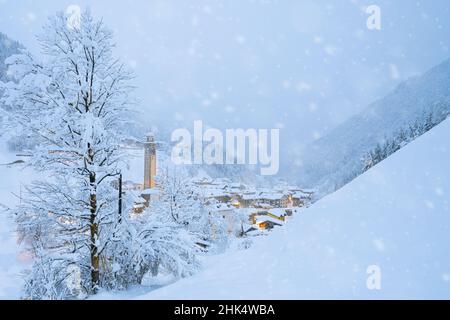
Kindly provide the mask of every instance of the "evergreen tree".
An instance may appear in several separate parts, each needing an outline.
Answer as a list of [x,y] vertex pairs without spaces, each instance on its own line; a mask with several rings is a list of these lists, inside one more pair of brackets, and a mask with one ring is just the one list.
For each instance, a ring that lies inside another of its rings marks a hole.
[[449,114],[448,108],[445,103],[440,103],[431,107],[429,112],[425,113],[413,123],[409,125],[407,130],[402,128],[389,139],[385,139],[383,143],[378,143],[374,149],[370,151],[362,158],[363,164],[363,173],[399,150],[404,146],[418,137],[427,132],[447,118]]

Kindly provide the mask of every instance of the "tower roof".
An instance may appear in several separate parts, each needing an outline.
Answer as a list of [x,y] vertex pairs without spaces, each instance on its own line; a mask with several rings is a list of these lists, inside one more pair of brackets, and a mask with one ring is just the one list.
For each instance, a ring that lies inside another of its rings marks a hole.
[[150,132],[151,133],[147,133],[146,136],[146,142],[155,142],[155,137],[154,133]]

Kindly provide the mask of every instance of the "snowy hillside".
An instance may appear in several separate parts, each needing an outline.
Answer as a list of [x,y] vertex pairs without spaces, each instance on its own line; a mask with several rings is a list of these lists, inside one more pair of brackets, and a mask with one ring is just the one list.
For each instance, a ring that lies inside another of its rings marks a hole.
[[303,184],[316,187],[321,186],[326,194],[341,187],[360,173],[363,167],[362,157],[386,138],[390,138],[401,129],[405,129],[417,120],[424,121],[429,112],[440,113],[450,111],[450,59],[420,77],[414,78],[402,84],[395,90],[384,98],[374,103],[362,112],[348,120],[324,137],[308,146],[303,152],[302,157],[303,164],[298,170],[297,175]]
[[[247,250],[214,257],[209,260],[200,274],[136,298],[144,299],[227,299],[364,298],[378,299],[385,298],[450,298],[450,206],[449,202],[450,186],[450,121],[446,120],[440,125],[361,176],[337,192],[321,200],[285,227],[277,230],[269,237],[257,240],[253,247]],[[366,269],[372,265],[377,265],[381,270],[381,290],[369,291],[366,286],[367,276]],[[435,89],[428,88],[428,94],[440,89],[437,83]],[[442,67],[449,68],[449,62]]]
[[21,191],[25,182],[34,178],[34,174],[29,170],[21,168],[18,166],[11,166],[5,165],[18,160],[13,154],[7,152],[4,148],[4,143],[0,143],[0,238],[0,299],[16,299],[20,297],[21,287],[23,283],[21,275],[26,265],[26,257],[20,255],[20,250],[15,232],[16,227],[13,218],[5,208],[12,207],[18,204]]
[[5,81],[6,79],[6,70],[5,59],[14,54],[18,53],[18,52],[21,47],[21,45],[17,42],[10,39],[4,34],[0,32],[0,81]]
[[[6,82],[8,79],[5,61],[8,57],[14,54],[17,54],[22,46],[18,42],[14,41],[9,38],[4,34],[0,31],[0,82]],[[3,127],[2,118],[0,114],[0,137],[4,134],[4,130],[1,130]],[[2,95],[2,91],[0,87],[0,98]]]

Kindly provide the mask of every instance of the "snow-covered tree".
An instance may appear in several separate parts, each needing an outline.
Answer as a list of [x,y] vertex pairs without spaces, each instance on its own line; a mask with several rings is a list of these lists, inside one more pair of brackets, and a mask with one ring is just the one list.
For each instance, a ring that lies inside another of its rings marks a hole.
[[447,103],[438,103],[431,106],[429,111],[425,112],[406,128],[408,129],[402,128],[389,138],[385,138],[383,142],[378,143],[375,148],[366,154],[362,159],[364,165],[363,172],[368,170],[399,150],[407,144],[433,128],[447,118],[450,112]]
[[119,220],[117,202],[117,191],[111,186],[119,172],[119,164],[124,157],[119,144],[125,136],[123,132],[128,107],[132,101],[129,94],[132,90],[129,81],[131,77],[120,62],[113,57],[112,33],[101,20],[95,20],[88,10],[81,15],[80,24],[69,24],[63,12],[49,19],[38,39],[42,48],[42,61],[38,61],[29,53],[23,52],[8,59],[9,73],[18,82],[10,82],[3,86],[5,92],[2,101],[6,108],[9,127],[37,137],[37,144],[29,163],[47,179],[34,182],[28,187],[21,206],[16,209],[17,219],[23,236],[35,255],[35,264],[27,281],[27,294],[34,298],[61,298],[69,292],[64,284],[70,275],[67,271],[69,266],[76,266],[80,271],[80,286],[88,293],[94,293],[106,283],[113,259],[109,247],[114,241]]
[[133,254],[129,264],[133,269],[139,284],[146,273],[150,272],[154,277],[158,274],[161,268],[178,278],[185,277],[194,273],[199,268],[199,263],[196,256],[199,250],[197,243],[198,239],[197,235],[178,223],[174,222],[168,214],[167,207],[163,207],[159,205],[155,205],[154,209],[149,209],[142,215],[137,216],[134,221],[133,236],[129,238],[133,242],[130,244]]
[[4,62],[8,57],[19,52],[19,50],[23,48],[23,46],[19,43],[18,42],[11,39],[7,36],[4,34],[0,32],[0,81],[4,81],[8,80],[7,67]]
[[153,206],[150,210],[162,212],[168,217],[170,221],[185,229],[196,237],[197,249],[201,251],[212,251],[218,248],[226,245],[228,236],[226,228],[227,224],[222,216],[217,214],[217,202],[205,201],[201,189],[194,187],[187,173],[183,167],[165,165],[160,168],[157,180],[160,187],[160,192],[158,200],[154,202]]
[[[7,69],[7,65],[5,64],[5,60],[12,55],[17,54],[23,49],[23,46],[19,43],[11,39],[7,36],[0,32],[0,83],[3,82],[9,81],[12,79],[8,74]],[[26,145],[26,141],[24,141],[23,137],[19,137],[10,133],[10,136],[8,140],[8,144],[9,148],[15,151],[23,149],[30,146]],[[3,137],[5,131],[3,127],[3,120],[0,112],[0,137]],[[3,90],[0,86],[0,98],[3,94]],[[1,111],[1,105],[0,108]]]
[[189,179],[182,167],[176,167],[165,165],[160,168],[160,172],[157,178],[160,191],[158,199],[154,202],[153,211],[164,212],[164,215],[168,217],[169,221],[176,224],[192,233],[196,236],[198,241],[207,245],[210,239],[211,229],[211,225],[208,213],[202,201],[192,187]]

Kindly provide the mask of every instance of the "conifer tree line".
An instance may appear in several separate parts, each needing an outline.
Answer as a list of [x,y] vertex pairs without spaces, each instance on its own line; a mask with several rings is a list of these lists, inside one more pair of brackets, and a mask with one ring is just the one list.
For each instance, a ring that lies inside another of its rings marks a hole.
[[450,113],[450,108],[448,107],[448,103],[440,102],[432,106],[429,110],[425,112],[412,123],[408,126],[399,130],[391,138],[386,138],[381,142],[377,144],[375,148],[366,154],[363,159],[364,167],[363,172],[367,171],[412,141],[429,131],[448,117]]

